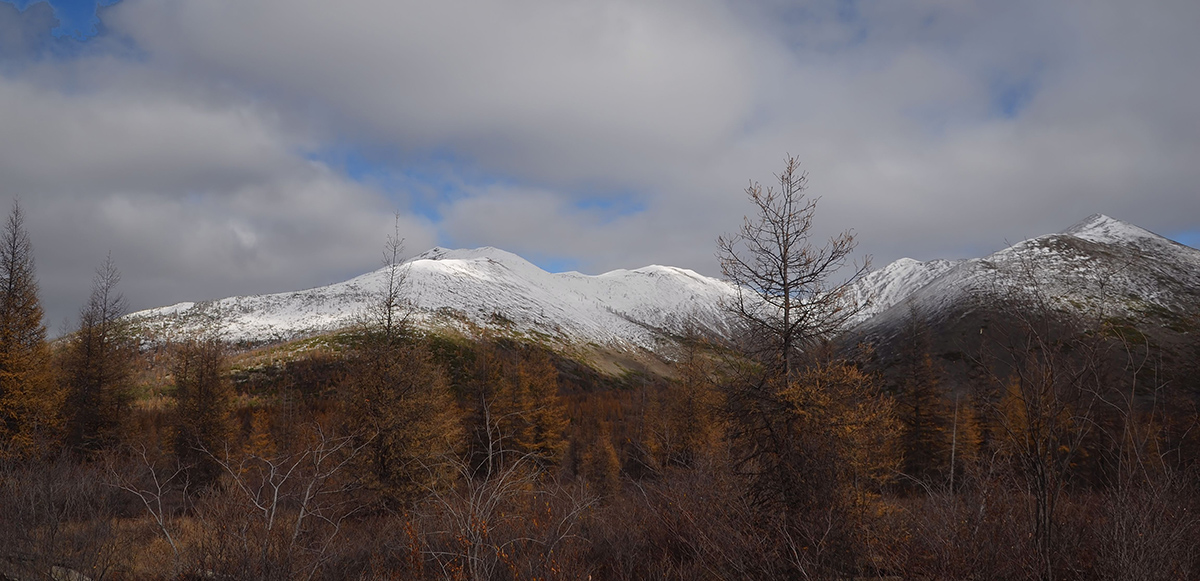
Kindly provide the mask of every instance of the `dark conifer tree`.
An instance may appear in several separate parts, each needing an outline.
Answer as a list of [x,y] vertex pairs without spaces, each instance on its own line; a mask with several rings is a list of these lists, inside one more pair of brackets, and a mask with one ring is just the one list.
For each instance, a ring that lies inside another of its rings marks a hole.
[[66,398],[67,445],[87,452],[110,446],[121,440],[123,422],[128,413],[131,400],[133,361],[136,346],[122,318],[126,310],[126,302],[116,288],[121,276],[110,258],[97,270],[88,302],[81,311],[79,329],[68,340],[62,363]]
[[233,392],[227,372],[227,365],[224,345],[216,338],[188,340],[176,346],[172,368],[176,392],[177,412],[175,423],[176,430],[174,446],[176,455],[181,461],[191,466],[190,473],[194,482],[202,486],[210,484],[219,477],[221,468],[217,461],[224,453],[231,429],[231,412]]
[[900,445],[903,453],[903,473],[912,480],[927,485],[942,482],[948,474],[953,436],[953,407],[945,400],[941,385],[941,371],[932,358],[929,330],[913,313],[906,325],[904,338],[901,342],[894,389],[897,415],[901,425]]

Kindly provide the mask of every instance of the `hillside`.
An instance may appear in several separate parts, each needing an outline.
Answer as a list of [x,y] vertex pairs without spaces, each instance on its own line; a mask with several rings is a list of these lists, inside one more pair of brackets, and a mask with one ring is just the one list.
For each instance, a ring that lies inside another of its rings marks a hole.
[[1102,322],[1135,332],[1140,343],[1162,348],[1162,355],[1181,364],[1195,348],[1200,324],[1200,251],[1127,223],[1102,215],[1094,215],[1063,231],[1026,240],[987,256],[966,260],[921,262],[905,258],[864,278],[855,288],[856,296],[876,298],[869,312],[849,332],[850,337],[879,346],[885,358],[911,318],[934,330],[935,346],[943,355],[952,359],[972,350],[985,330],[1001,318],[997,308],[1016,296],[1037,296],[1046,309],[1092,326]]
[[[413,323],[428,329],[448,329],[472,335],[484,329],[519,338],[534,338],[555,344],[594,345],[610,348],[652,350],[693,323],[709,332],[724,334],[728,329],[721,303],[736,291],[726,283],[680,268],[653,265],[633,270],[617,270],[594,276],[574,272],[550,273],[509,252],[489,247],[468,250],[432,249],[404,263],[404,297],[411,303]],[[208,302],[189,302],[134,313],[128,316],[150,336],[166,337],[212,330],[228,341],[256,344],[277,342],[341,329],[355,324],[387,279],[385,268],[340,283],[296,292],[227,298]]]

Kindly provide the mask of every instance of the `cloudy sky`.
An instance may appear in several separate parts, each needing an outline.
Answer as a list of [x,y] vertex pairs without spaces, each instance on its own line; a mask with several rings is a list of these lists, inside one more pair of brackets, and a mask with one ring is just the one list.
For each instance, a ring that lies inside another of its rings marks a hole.
[[788,153],[801,157],[818,197],[817,237],[852,228],[878,267],[904,255],[918,259],[974,257],[1030,236],[1061,230],[1094,212],[1106,213],[1197,247],[1200,241],[1200,4],[1193,0],[1019,0],[979,2],[952,0],[506,0],[341,0],[0,0],[0,204],[5,212],[17,196],[27,212],[50,329],[68,326],[88,293],[92,273],[110,251],[133,309],[239,294],[286,291],[335,282],[374,268],[397,211],[409,250],[492,245],[515,252],[550,270],[603,271],[660,262],[717,275],[714,239],[737,228],[748,207],[742,191],[750,180],[770,181]]

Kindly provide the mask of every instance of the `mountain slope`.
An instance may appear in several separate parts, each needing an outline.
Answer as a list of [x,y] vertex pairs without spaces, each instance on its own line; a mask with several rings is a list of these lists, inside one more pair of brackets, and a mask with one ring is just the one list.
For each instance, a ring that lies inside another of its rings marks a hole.
[[1200,250],[1185,246],[1138,227],[1103,215],[1094,215],[1062,232],[1025,240],[985,257],[948,264],[944,260],[926,264],[904,259],[857,283],[855,295],[877,297],[869,317],[861,318],[849,332],[850,339],[875,344],[885,358],[901,342],[906,323],[912,319],[933,331],[935,348],[947,357],[975,349],[988,325],[1006,322],[1000,308],[1010,298],[1036,296],[1043,308],[1093,327],[1103,321],[1138,333],[1137,341],[1160,348],[1167,357],[1183,363],[1197,347],[1200,330]]
[[940,259],[923,262],[908,258],[902,258],[881,269],[870,272],[852,286],[849,298],[856,304],[866,306],[851,320],[852,325],[869,319],[904,301],[908,297],[963,261],[942,260]]
[[[414,323],[427,327],[448,327],[471,333],[480,328],[491,328],[518,335],[527,335],[562,343],[593,343],[608,346],[652,349],[670,334],[682,332],[690,322],[716,333],[728,332],[721,303],[736,292],[729,284],[684,269],[652,265],[634,270],[617,270],[593,277],[576,272],[551,274],[511,253],[489,247],[470,250],[432,249],[406,262],[405,297],[412,303]],[[237,297],[199,303],[184,303],[130,314],[130,318],[150,334],[169,335],[217,329],[227,341],[264,343],[335,330],[352,325],[377,296],[388,273],[383,269],[337,284],[297,292]]]

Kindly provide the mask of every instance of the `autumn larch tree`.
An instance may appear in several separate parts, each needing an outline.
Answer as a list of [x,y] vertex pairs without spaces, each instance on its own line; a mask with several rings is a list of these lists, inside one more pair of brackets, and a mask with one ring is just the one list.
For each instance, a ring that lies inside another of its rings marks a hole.
[[175,419],[176,430],[174,446],[176,457],[191,467],[189,471],[193,482],[201,486],[213,484],[222,472],[218,459],[224,456],[231,429],[231,414],[233,391],[228,374],[225,347],[217,338],[189,339],[175,346],[173,363],[171,369],[174,379],[177,407]]
[[131,398],[133,363],[136,345],[122,318],[126,311],[126,300],[116,289],[121,275],[109,257],[96,273],[88,301],[81,311],[78,331],[68,338],[62,362],[66,399],[67,445],[78,450],[92,451],[113,445],[121,439],[122,424],[129,410]]
[[475,372],[467,393],[470,415],[468,419],[472,442],[470,452],[472,467],[485,476],[494,472],[514,457],[527,459],[544,468],[560,461],[566,449],[564,434],[568,422],[564,407],[558,396],[558,372],[546,352],[508,342],[485,340],[480,343],[475,363]]
[[894,471],[894,414],[891,400],[881,393],[875,380],[835,354],[828,342],[861,307],[849,297],[850,286],[867,271],[867,260],[842,280],[833,278],[850,260],[855,244],[853,233],[843,232],[821,247],[813,246],[812,231],[816,200],[805,196],[806,177],[797,158],[789,156],[778,180],[778,189],[752,182],[745,192],[756,210],[736,234],[717,240],[723,275],[739,289],[730,309],[744,327],[741,347],[749,363],[725,387],[729,431],[740,472],[748,478],[754,502],[780,534],[774,537],[782,553],[796,556],[793,574],[799,577],[857,552],[854,518],[865,513],[863,502]]
[[46,451],[55,439],[61,424],[61,394],[54,382],[36,277],[32,247],[20,205],[15,200],[0,242],[0,457],[24,457]]
[[650,412],[650,442],[646,445],[657,454],[659,464],[665,466],[692,467],[699,458],[714,453],[724,432],[719,416],[721,403],[716,381],[717,369],[709,339],[694,328],[685,329],[680,356],[676,362],[677,377],[670,381],[658,395]]
[[831,278],[850,262],[850,256],[856,245],[853,233],[847,231],[831,238],[825,246],[817,247],[812,244],[812,228],[817,199],[806,197],[807,175],[801,171],[799,159],[789,155],[782,173],[777,175],[779,189],[752,182],[745,192],[758,213],[754,218],[747,217],[737,234],[718,238],[718,255],[723,275],[740,290],[730,309],[748,327],[749,335],[761,341],[753,348],[761,364],[774,368],[774,374],[788,380],[797,368],[797,354],[814,341],[827,337],[838,330],[862,308],[848,297],[851,285],[869,270],[869,259],[857,266],[853,273],[839,282],[831,282]]
[[342,402],[350,428],[366,448],[360,458],[360,467],[366,480],[389,500],[403,502],[428,489],[443,486],[453,479],[455,472],[447,460],[460,450],[462,439],[461,415],[454,403],[445,370],[437,365],[428,349],[415,340],[408,324],[410,310],[402,294],[406,285],[406,267],[400,260],[404,245],[397,228],[385,246],[383,272],[385,276],[356,333],[355,346],[347,356],[348,370],[341,390]]

